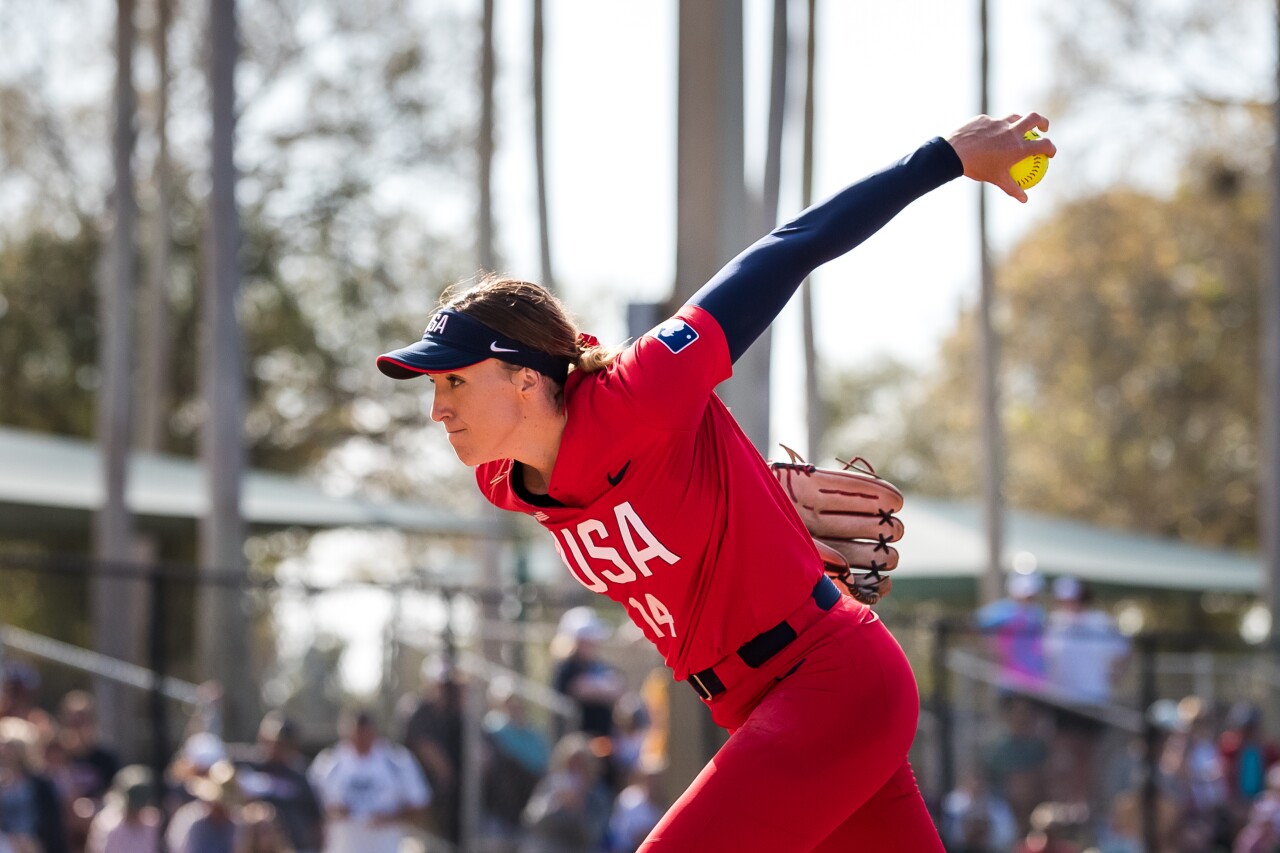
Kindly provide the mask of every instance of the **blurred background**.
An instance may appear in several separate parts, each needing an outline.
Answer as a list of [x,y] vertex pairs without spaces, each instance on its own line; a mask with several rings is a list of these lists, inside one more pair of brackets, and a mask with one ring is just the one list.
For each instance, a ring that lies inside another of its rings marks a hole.
[[[1271,614],[1279,599],[1280,276],[1276,258],[1277,5],[1260,0],[984,0],[879,4],[825,0],[377,0],[313,3],[284,0],[5,0],[0,7],[0,852],[104,850],[107,836],[137,830],[131,849],[186,849],[192,821],[222,821],[261,850],[375,850],[329,812],[344,750],[373,742],[433,795],[405,800],[387,850],[631,850],[724,738],[632,626],[572,581],[537,525],[493,514],[429,418],[430,386],[384,380],[375,355],[416,339],[443,287],[491,268],[550,285],[606,344],[643,334],[749,242],[807,206],[980,113],[1045,113],[1059,153],[1027,206],[960,180],[913,205],[864,246],[820,269],[720,390],[766,458],[784,442],[819,463],[861,454],[906,492],[906,538],[892,596],[876,607],[910,654],[925,705],[912,762],[950,850],[1280,850],[1280,684]],[[567,785],[577,810],[553,805]]]

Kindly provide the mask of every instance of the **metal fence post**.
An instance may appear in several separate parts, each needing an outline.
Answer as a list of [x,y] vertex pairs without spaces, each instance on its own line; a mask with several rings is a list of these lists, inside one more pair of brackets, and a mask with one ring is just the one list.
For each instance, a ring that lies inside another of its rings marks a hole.
[[949,699],[949,675],[946,659],[949,646],[950,625],[944,617],[934,622],[933,675],[934,686],[933,695],[933,705],[938,734],[940,790],[944,794],[954,788],[954,767],[952,717]]
[[1154,852],[1160,850],[1158,818],[1158,749],[1160,733],[1156,723],[1149,711],[1156,698],[1156,641],[1153,635],[1143,634],[1135,638],[1139,653],[1140,680],[1139,697],[1139,710],[1142,715],[1144,742],[1144,773],[1142,791],[1142,820],[1145,849]]
[[169,822],[169,817],[164,787],[169,756],[169,747],[167,741],[167,719],[163,683],[167,670],[165,624],[166,620],[164,568],[154,565],[149,568],[148,576],[150,591],[149,614],[149,664],[153,677],[149,698],[149,708],[152,743],[152,763],[153,785],[161,815],[159,838],[159,853],[167,853],[167,843],[164,838]]

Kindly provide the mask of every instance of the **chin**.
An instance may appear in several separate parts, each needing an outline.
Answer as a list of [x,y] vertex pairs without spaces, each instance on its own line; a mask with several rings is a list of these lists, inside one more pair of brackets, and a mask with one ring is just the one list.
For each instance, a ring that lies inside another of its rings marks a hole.
[[465,440],[455,441],[451,435],[450,443],[457,457],[465,466],[474,468],[486,462],[491,460],[490,456],[477,451],[473,448],[468,447]]

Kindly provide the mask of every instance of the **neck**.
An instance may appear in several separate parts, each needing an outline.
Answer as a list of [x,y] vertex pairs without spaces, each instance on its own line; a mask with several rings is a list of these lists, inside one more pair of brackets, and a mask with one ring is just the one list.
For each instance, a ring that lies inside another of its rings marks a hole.
[[533,432],[535,437],[515,458],[522,463],[524,485],[531,493],[544,495],[548,493],[553,472],[567,420],[564,411],[558,411],[543,425]]

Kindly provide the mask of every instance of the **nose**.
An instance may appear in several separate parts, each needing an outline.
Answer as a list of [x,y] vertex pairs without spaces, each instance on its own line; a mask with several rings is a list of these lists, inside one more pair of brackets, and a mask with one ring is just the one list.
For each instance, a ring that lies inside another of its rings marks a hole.
[[438,386],[433,395],[431,410],[431,419],[436,422],[441,422],[451,413],[451,409],[443,398]]

